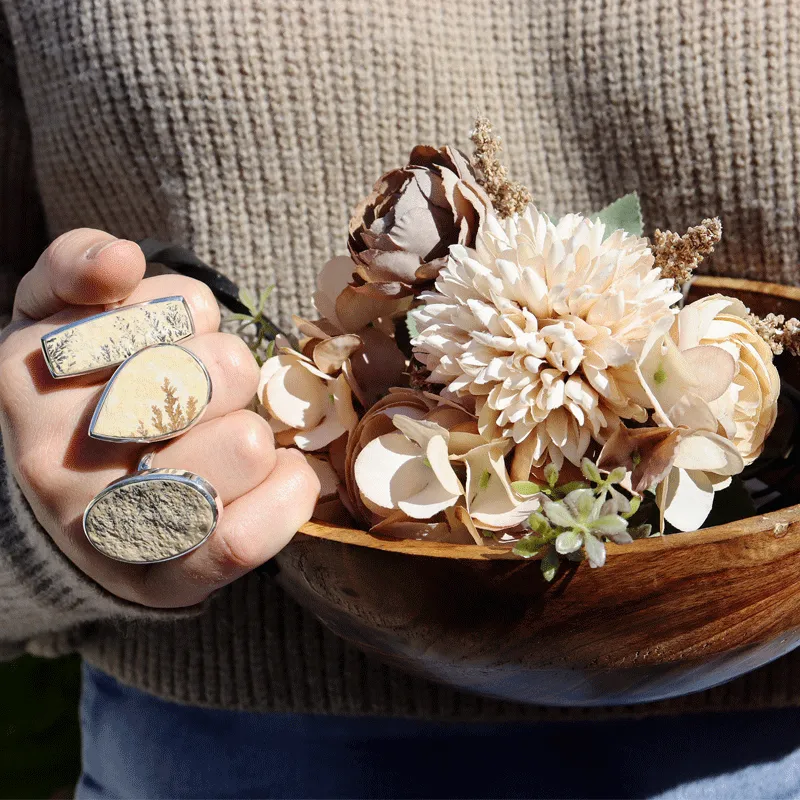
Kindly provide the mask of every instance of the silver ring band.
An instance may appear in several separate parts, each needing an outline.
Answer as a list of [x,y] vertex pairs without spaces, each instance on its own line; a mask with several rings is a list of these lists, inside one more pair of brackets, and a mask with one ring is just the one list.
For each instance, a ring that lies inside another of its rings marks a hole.
[[152,465],[153,459],[156,451],[155,448],[148,448],[142,455],[138,463],[136,471],[141,472],[149,470],[153,468]]

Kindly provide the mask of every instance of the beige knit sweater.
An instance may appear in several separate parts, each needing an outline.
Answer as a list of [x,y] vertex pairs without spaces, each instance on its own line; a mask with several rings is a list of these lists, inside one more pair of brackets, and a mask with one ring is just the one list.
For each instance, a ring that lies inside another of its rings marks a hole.
[[[48,238],[75,226],[93,226],[133,239],[147,235],[185,244],[246,287],[276,286],[272,309],[286,326],[293,311],[308,312],[316,270],[344,247],[348,212],[382,172],[398,164],[418,142],[465,145],[475,112],[487,112],[507,142],[507,161],[545,210],[591,209],[634,189],[642,196],[647,226],[681,230],[705,216],[721,215],[726,239],[708,266],[717,273],[795,283],[800,241],[800,6],[792,0],[215,0],[1,0],[5,18],[0,32],[0,302],[8,310],[16,283]],[[155,613],[115,599],[76,571],[58,552],[31,514],[13,481],[3,477],[0,495],[0,642],[4,653],[80,651],[90,662],[129,684],[183,702],[263,710],[406,714],[459,718],[563,716],[564,712],[514,706],[457,693],[384,667],[333,636],[277,589],[265,572],[257,572],[218,593],[198,615]],[[649,706],[646,711],[775,705],[800,700],[799,658],[790,656],[745,678],[698,696]]]

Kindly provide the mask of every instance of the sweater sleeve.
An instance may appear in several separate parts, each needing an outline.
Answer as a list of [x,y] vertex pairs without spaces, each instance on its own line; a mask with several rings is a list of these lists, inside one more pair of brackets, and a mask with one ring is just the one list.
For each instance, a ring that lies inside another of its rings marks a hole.
[[120,599],[105,590],[78,570],[61,552],[41,527],[6,465],[0,447],[0,660],[13,657],[24,650],[28,641],[39,636],[70,631],[84,624],[100,620],[124,619],[133,620],[170,620],[199,613],[200,608],[181,610],[163,610],[147,608]]
[[17,283],[22,275],[30,268],[46,244],[44,218],[37,191],[33,164],[31,136],[18,83],[12,42],[4,15],[0,9],[0,328],[4,325],[10,312]]
[[[160,611],[132,604],[115,597],[84,575],[64,556],[38,522],[6,464],[0,441],[0,659],[12,657],[23,651],[28,641],[39,636],[68,632],[83,624],[103,619],[171,619],[193,613],[197,610]],[[3,14],[0,10],[0,330],[9,319],[16,287],[22,274],[29,269],[46,244],[46,233],[34,175],[30,132],[17,82],[12,43]]]

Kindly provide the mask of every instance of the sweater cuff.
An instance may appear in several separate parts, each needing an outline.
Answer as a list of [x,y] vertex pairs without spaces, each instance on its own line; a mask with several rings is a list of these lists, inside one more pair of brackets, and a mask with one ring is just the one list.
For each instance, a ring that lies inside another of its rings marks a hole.
[[0,444],[0,661],[24,650],[27,641],[35,637],[64,632],[83,624],[103,620],[173,620],[199,613],[203,606],[186,609],[152,609],[117,598],[81,572],[59,549],[38,522],[7,465]]

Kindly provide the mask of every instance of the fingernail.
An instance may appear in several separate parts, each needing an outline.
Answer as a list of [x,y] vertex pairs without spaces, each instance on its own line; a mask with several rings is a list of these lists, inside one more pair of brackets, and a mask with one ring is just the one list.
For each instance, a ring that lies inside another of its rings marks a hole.
[[115,237],[110,240],[102,241],[96,243],[86,250],[84,257],[87,260],[91,260],[97,257],[103,250],[119,241],[116,237]]

